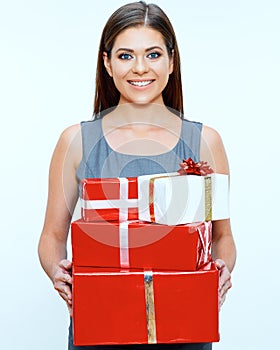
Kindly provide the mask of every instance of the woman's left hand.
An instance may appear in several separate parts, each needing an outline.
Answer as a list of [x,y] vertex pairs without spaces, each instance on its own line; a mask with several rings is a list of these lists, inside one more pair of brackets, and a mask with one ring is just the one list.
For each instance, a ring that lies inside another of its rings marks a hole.
[[214,262],[219,271],[219,311],[225,300],[227,291],[232,287],[231,279],[231,275],[225,263],[222,259],[216,259]]

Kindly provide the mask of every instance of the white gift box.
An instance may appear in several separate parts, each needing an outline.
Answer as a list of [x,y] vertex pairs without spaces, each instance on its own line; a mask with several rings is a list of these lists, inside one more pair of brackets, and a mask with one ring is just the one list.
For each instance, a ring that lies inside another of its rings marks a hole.
[[177,173],[168,173],[166,174],[158,174],[141,176],[138,178],[139,198],[138,204],[139,214],[139,219],[145,221],[168,225],[176,225],[204,221],[217,220],[229,218],[229,180],[228,175],[213,173],[206,176],[188,175],[180,175]]

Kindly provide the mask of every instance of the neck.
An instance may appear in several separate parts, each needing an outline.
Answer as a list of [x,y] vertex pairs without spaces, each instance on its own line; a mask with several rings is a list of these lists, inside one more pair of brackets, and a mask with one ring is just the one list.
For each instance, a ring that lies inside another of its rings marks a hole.
[[116,121],[119,125],[120,122],[126,124],[137,124],[142,123],[140,124],[160,125],[164,124],[170,120],[170,115],[174,116],[167,108],[165,105],[159,104],[138,104],[129,103],[125,104],[119,104],[115,110],[113,111],[114,117],[112,120]]

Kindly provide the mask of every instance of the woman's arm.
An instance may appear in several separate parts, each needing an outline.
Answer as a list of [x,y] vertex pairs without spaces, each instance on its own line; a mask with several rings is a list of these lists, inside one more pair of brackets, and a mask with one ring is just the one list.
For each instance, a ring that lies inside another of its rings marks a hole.
[[44,224],[38,247],[40,261],[43,268],[62,297],[71,307],[71,293],[70,284],[72,283],[71,272],[71,262],[66,260],[67,256],[66,247],[68,233],[72,215],[78,198],[78,184],[76,178],[76,170],[82,156],[80,129],[80,125],[75,125],[65,130],[60,136],[52,157],[49,174],[49,184],[48,199]]
[[[231,287],[230,273],[234,267],[236,259],[236,250],[230,223],[230,219],[223,220],[219,220],[213,221],[213,236],[212,255],[220,272],[220,307],[224,301],[227,290]],[[226,154],[221,137],[215,130],[206,126],[203,126],[201,144],[201,150],[200,152],[201,160],[206,161],[209,163],[216,173],[227,174],[229,175],[229,168]]]

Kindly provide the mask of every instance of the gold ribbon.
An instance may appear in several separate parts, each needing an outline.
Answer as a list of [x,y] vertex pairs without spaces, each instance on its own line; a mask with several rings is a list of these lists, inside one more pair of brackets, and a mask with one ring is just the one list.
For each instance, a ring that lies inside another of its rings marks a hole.
[[155,314],[154,297],[153,278],[152,271],[144,271],[144,280],[145,290],[146,312],[147,325],[148,337],[148,343],[151,344],[157,343],[156,334],[156,323]]
[[205,221],[211,221],[212,219],[212,179],[210,176],[206,176],[204,177],[205,199]]

